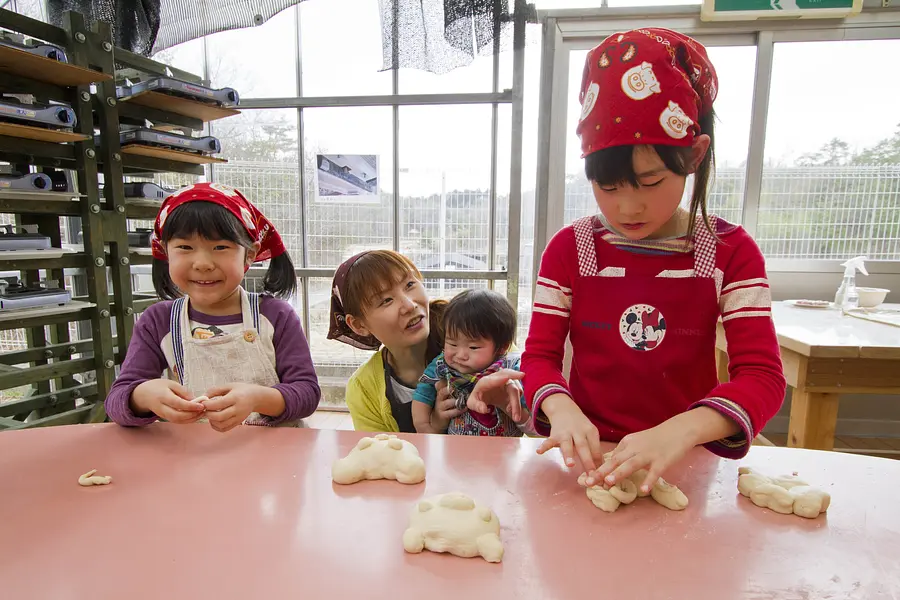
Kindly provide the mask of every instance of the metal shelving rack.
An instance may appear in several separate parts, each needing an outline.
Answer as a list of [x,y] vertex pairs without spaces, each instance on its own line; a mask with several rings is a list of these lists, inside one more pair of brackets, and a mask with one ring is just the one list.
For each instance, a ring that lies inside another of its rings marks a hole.
[[[163,171],[203,175],[203,165],[180,160],[177,154],[162,158],[129,153],[119,145],[120,124],[143,125],[145,120],[195,131],[202,130],[205,121],[187,114],[195,111],[181,99],[173,105],[149,106],[116,99],[116,68],[131,69],[149,76],[170,74],[184,80],[200,83],[200,78],[112,46],[110,28],[106,23],[87,24],[81,14],[70,12],[62,29],[0,8],[0,27],[65,48],[68,64],[0,46],[0,92],[25,94],[68,103],[76,112],[77,124],[69,141],[55,142],[20,137],[17,128],[0,129],[0,160],[27,172],[29,166],[71,169],[78,193],[0,191],[0,213],[16,215],[16,225],[33,224],[59,248],[63,240],[60,217],[80,217],[84,249],[58,258],[21,259],[0,257],[0,271],[19,271],[24,282],[53,279],[64,282],[66,273],[85,281],[69,305],[0,315],[0,330],[26,329],[27,349],[0,353],[0,391],[28,385],[32,388],[27,396],[0,404],[0,430],[100,421],[106,418],[103,403],[132,334],[135,315],[157,301],[155,296],[137,295],[132,291],[131,264],[149,264],[150,257],[127,247],[127,219],[154,219],[160,203],[125,200],[123,182],[125,176],[149,176]],[[69,323],[89,321],[91,339],[71,340]],[[236,111],[207,115],[219,119]],[[101,174],[105,193],[100,193]]]

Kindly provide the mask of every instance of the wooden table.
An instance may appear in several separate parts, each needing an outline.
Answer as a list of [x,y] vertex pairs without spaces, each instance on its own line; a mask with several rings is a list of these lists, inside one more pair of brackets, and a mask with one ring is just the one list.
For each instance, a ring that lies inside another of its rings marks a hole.
[[[753,505],[736,491],[737,462],[721,460],[698,448],[667,475],[687,493],[692,503],[684,512],[670,512],[647,497],[610,515],[595,509],[556,453],[536,457],[539,440],[410,435],[428,465],[426,483],[410,486],[382,480],[340,487],[330,481],[331,461],[347,453],[363,434],[357,432],[245,427],[220,435],[205,425],[157,424],[140,430],[105,423],[0,433],[0,583],[3,599],[128,599],[335,598],[459,599],[468,598],[572,599],[586,597],[643,599],[824,598],[895,599],[900,593],[900,512],[897,508],[900,461],[793,449],[754,447],[744,463],[780,473],[795,470],[832,493],[833,507],[816,521],[776,514]],[[421,497],[454,490],[464,491],[498,512],[506,554],[501,564],[429,553],[406,555],[400,541],[410,510]],[[92,467],[115,478],[110,486],[82,488],[76,478]]]
[[[792,389],[788,445],[794,447],[833,450],[840,394],[900,394],[900,328],[843,315],[836,309],[801,308],[774,301],[772,308],[773,318],[780,345],[785,376]],[[727,380],[727,346],[721,322],[717,338],[717,345],[720,380]]]

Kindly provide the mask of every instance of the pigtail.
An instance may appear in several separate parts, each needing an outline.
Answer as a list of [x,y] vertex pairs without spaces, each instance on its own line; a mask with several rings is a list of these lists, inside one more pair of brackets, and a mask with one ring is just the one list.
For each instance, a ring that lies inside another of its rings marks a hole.
[[175,300],[183,295],[170,278],[168,261],[154,258],[152,264],[152,282],[157,295],[162,300]]
[[708,135],[710,139],[709,147],[704,157],[694,173],[694,182],[689,211],[690,217],[687,233],[687,238],[692,239],[695,226],[696,216],[699,211],[702,216],[704,225],[712,235],[714,239],[718,240],[718,236],[709,221],[707,204],[709,191],[713,183],[715,168],[714,145],[714,127],[715,113],[711,109],[707,114],[699,118],[700,133]]
[[297,290],[297,278],[295,268],[289,255],[286,251],[283,253],[270,259],[268,268],[265,274],[263,282],[263,287],[265,292],[274,296],[286,299],[294,295]]
[[445,333],[444,330],[444,315],[449,301],[442,299],[436,299],[429,302],[429,325],[430,329],[426,351],[426,362],[429,363],[443,351]]

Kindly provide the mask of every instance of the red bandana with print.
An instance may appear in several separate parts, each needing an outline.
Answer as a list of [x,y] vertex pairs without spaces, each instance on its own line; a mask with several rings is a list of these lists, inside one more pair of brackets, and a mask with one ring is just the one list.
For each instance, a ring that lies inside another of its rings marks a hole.
[[698,119],[710,112],[718,90],[717,76],[704,47],[698,42],[682,34],[662,28],[647,28],[612,35],[588,53],[579,98],[583,108],[577,130],[582,142],[582,157],[609,147],[640,144],[690,146],[699,132]]
[[272,223],[248,200],[237,190],[228,186],[216,183],[198,183],[184,187],[170,195],[163,203],[155,221],[152,248],[153,257],[162,260],[167,260],[166,250],[160,241],[162,237],[162,230],[168,216],[181,205],[194,201],[210,202],[222,206],[237,218],[252,239],[261,245],[255,261],[263,261],[283,254],[286,250],[282,240]]

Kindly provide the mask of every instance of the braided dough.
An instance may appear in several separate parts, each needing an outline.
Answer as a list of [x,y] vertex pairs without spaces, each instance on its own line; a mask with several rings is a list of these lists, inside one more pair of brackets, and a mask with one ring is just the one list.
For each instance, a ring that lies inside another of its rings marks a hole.
[[472,498],[459,492],[453,492],[420,501],[411,511],[409,526],[403,534],[403,545],[406,552],[419,554],[424,549],[439,553],[447,553],[466,558],[480,556],[489,562],[501,562],[503,555],[503,547],[499,537],[500,525],[496,515],[489,507],[476,505]]
[[[595,506],[606,512],[613,512],[618,509],[621,504],[630,504],[638,497],[650,496],[659,504],[673,511],[679,511],[685,509],[689,502],[685,494],[676,486],[667,482],[661,478],[656,481],[649,492],[644,492],[640,489],[648,474],[648,470],[640,469],[624,480],[609,488],[599,485],[589,487],[586,485],[587,473],[580,475],[578,479],[578,484],[586,488],[586,494]],[[612,453],[606,453],[603,457],[604,461],[608,461]]]
[[332,467],[332,477],[334,482],[340,484],[352,484],[362,480],[390,479],[406,484],[417,484],[425,479],[425,465],[414,445],[406,440],[399,439],[396,435],[379,434],[374,437],[363,437],[346,457],[336,460]]
[[810,486],[795,473],[774,478],[763,475],[748,467],[739,467],[738,489],[741,494],[749,498],[756,505],[781,514],[793,514],[806,518],[813,519],[826,512],[830,504],[831,497],[828,493]]
[[94,474],[98,470],[94,469],[78,477],[78,482],[81,486],[104,485],[111,483],[113,477],[109,476],[98,476]]

